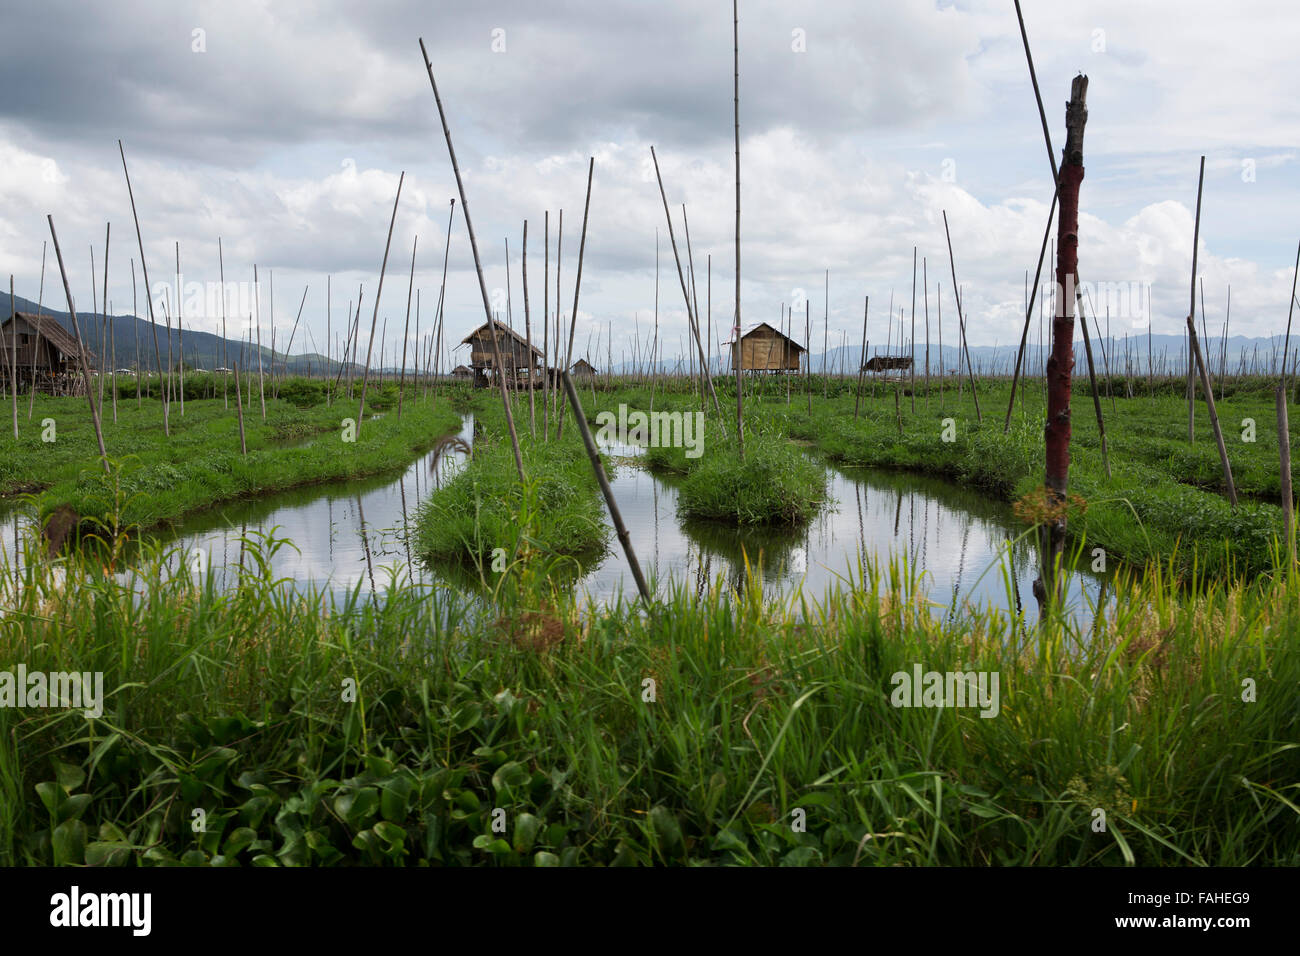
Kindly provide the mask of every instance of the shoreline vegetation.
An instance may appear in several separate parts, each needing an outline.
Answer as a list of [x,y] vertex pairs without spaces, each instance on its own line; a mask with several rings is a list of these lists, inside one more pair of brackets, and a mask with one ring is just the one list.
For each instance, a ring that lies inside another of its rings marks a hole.
[[[135,565],[151,586],[145,600],[92,543],[45,561],[33,556],[0,575],[0,693],[14,693],[13,674],[102,674],[102,712],[94,718],[48,694],[0,707],[0,864],[157,865],[1300,865],[1300,723],[1294,690],[1300,680],[1300,569],[1275,552],[1281,509],[1264,499],[1227,510],[1199,463],[1214,451],[1205,436],[1191,449],[1161,423],[1164,398],[1117,406],[1110,433],[1114,479],[1103,477],[1093,423],[1076,411],[1071,487],[1083,501],[1072,521],[1084,544],[1130,562],[1112,580],[1104,614],[1086,625],[1054,611],[1032,626],[1010,612],[979,606],[942,621],[931,614],[904,566],[864,559],[857,576],[824,593],[765,600],[757,580],[737,594],[718,582],[701,597],[677,581],[648,603],[581,604],[561,573],[578,541],[607,526],[585,453],[569,430],[561,443],[529,439],[526,395],[514,399],[529,482],[520,490],[499,404],[464,387],[426,413],[408,400],[400,426],[390,413],[363,428],[356,449],[410,455],[415,434],[430,446],[470,409],[483,433],[470,463],[430,496],[419,519],[419,540],[485,560],[506,548],[507,564],[488,593],[395,580],[380,599],[297,589],[262,572],[279,540],[249,535],[246,568],[228,588],[145,536]],[[796,441],[835,461],[940,474],[1014,503],[1038,486],[1041,398],[1030,394],[1005,437],[996,411],[980,422],[952,390],[902,416],[892,388],[866,388],[856,417],[853,384],[814,380],[803,387],[826,388],[810,416],[802,392],[747,382],[746,463],[790,455],[822,468]],[[1269,457],[1277,455],[1263,389],[1235,388],[1219,404],[1224,421],[1255,417],[1256,441],[1231,445],[1241,487],[1267,500]],[[699,398],[678,386],[583,388],[587,418],[619,405],[694,411]],[[239,459],[226,418],[193,401],[157,462],[176,469],[188,431]],[[259,439],[268,461],[301,449],[271,449],[274,429],[347,417],[352,402],[297,412],[282,394]],[[993,691],[992,702],[930,693],[929,674],[953,686]],[[131,524],[131,497],[101,500],[109,525]],[[682,479],[683,490],[725,443],[707,430],[705,455]],[[980,383],[987,410],[1006,387]],[[649,450],[646,465],[673,462],[671,450]],[[16,485],[35,470],[28,463],[3,475]]]

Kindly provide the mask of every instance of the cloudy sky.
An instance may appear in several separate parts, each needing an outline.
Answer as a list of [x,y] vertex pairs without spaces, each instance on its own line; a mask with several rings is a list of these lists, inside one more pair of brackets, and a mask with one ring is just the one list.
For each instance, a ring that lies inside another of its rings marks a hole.
[[[564,209],[561,310],[570,313],[589,156],[596,158],[575,348],[579,355],[612,328],[614,360],[654,323],[656,230],[660,257],[659,314],[665,356],[680,353],[686,316],[649,150],[656,147],[683,260],[682,203],[686,203],[701,314],[708,309],[708,257],[712,255],[714,340],[729,329],[735,292],[731,5],[725,2],[340,2],[45,2],[10,8],[0,40],[0,273],[14,273],[18,295],[37,298],[47,214],[53,214],[79,310],[91,306],[90,246],[101,270],[105,223],[112,222],[109,293],[115,312],[131,311],[130,259],[140,260],[117,142],[125,143],[151,284],[174,281],[177,241],[186,282],[216,282],[220,236],[227,282],[261,277],[263,336],[269,335],[268,274],[275,274],[274,321],[282,344],[307,287],[298,347],[326,343],[326,276],[331,276],[334,333],[362,283],[368,324],[399,174],[405,172],[380,310],[392,349],[404,320],[412,241],[423,334],[437,303],[454,177],[417,39],[424,38],[451,127],[489,289],[504,311],[508,239],[513,324],[523,328],[520,244],[528,220],[529,303],[538,322],[545,292],[554,311],[556,220]],[[941,298],[949,342],[956,314],[942,215],[946,209],[972,344],[1006,344],[1018,339],[1026,271],[1034,268],[1051,198],[1051,173],[1011,0],[740,1],[743,323],[778,322],[783,304],[796,303],[800,341],[807,298],[820,352],[825,273],[829,269],[829,329],[858,338],[864,296],[871,296],[870,338],[881,343],[890,300],[911,310],[913,246],[927,262],[932,324]],[[1112,331],[1146,329],[1145,301],[1129,292],[1150,286],[1154,331],[1176,332],[1187,313],[1198,161],[1207,156],[1199,265],[1211,328],[1218,329],[1230,283],[1234,333],[1269,336],[1284,329],[1297,241],[1300,9],[1250,0],[1234,3],[1023,0],[1054,147],[1060,150],[1071,77],[1089,75],[1079,272],[1112,302]],[[459,199],[450,239],[445,321],[453,343],[485,319]],[[46,260],[45,301],[65,309],[51,246]],[[186,324],[220,331],[220,310],[190,305]],[[550,210],[551,270],[543,290],[543,213]],[[231,337],[247,327],[247,316],[230,315]]]

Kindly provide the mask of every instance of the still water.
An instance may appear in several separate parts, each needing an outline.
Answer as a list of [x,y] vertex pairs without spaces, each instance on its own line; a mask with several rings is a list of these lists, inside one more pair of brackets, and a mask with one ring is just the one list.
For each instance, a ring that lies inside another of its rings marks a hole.
[[[817,601],[832,588],[860,578],[859,559],[876,562],[887,576],[889,562],[905,563],[938,615],[957,615],[968,604],[1012,609],[1031,621],[1037,615],[1030,585],[1036,575],[1035,548],[1006,505],[935,479],[880,470],[828,468],[829,505],[808,526],[797,531],[743,530],[678,518],[676,481],[653,476],[635,463],[640,450],[616,444],[604,449],[614,457],[611,485],[642,569],[661,595],[675,584],[700,593],[717,586],[737,590],[744,587],[747,563],[768,599],[791,595],[798,588],[809,601]],[[381,593],[396,578],[438,584],[439,571],[424,567],[410,546],[418,506],[463,464],[462,454],[446,454],[432,472],[433,453],[426,453],[399,474],[302,488],[224,505],[183,521],[163,537],[190,559],[197,554],[222,583],[246,561],[244,540],[251,535],[272,533],[293,543],[277,550],[270,564],[276,577],[340,594],[357,589]],[[618,540],[611,538],[611,550],[586,571],[578,585],[591,603],[637,592]],[[1081,571],[1068,575],[1067,602],[1080,623],[1086,622],[1104,590],[1104,577]],[[16,531],[29,520],[23,507],[0,501],[0,535],[12,562]],[[459,436],[472,445],[474,418],[466,415]]]

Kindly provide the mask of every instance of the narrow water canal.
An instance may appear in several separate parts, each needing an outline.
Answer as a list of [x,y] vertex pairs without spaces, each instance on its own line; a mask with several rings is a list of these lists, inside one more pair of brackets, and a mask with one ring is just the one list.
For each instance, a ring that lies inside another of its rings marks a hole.
[[[798,587],[809,601],[818,601],[831,589],[860,578],[859,557],[876,563],[886,581],[891,563],[915,577],[937,615],[958,615],[966,604],[1012,609],[1031,621],[1037,615],[1030,585],[1036,575],[1035,548],[1006,505],[931,478],[870,469],[828,469],[829,506],[800,531],[742,530],[677,518],[674,481],[653,476],[635,463],[639,449],[610,445],[615,464],[611,484],[642,567],[663,594],[673,581],[700,593],[717,584],[736,591],[744,586],[746,562],[760,579],[765,598],[788,596]],[[446,454],[432,473],[433,453],[425,453],[398,475],[313,486],[223,505],[184,521],[165,537],[189,556],[197,549],[221,581],[242,562],[243,538],[272,533],[293,543],[276,551],[271,565],[276,576],[340,594],[355,589],[382,591],[397,575],[436,584],[438,572],[425,568],[409,546],[419,505],[460,467],[463,455]],[[635,587],[622,549],[613,539],[610,551],[584,575],[580,585],[592,602],[605,602],[618,593],[635,595]],[[1088,621],[1105,590],[1102,577],[1080,570],[1068,575],[1068,603],[1080,624]],[[11,504],[0,512],[0,531],[9,562],[13,561],[15,530],[27,521],[24,510]],[[460,438],[473,442],[473,416],[464,417]]]

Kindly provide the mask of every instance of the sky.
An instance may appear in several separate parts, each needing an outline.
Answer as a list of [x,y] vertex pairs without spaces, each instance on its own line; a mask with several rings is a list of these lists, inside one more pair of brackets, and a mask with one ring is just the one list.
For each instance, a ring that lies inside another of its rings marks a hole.
[[[390,357],[404,333],[409,288],[418,293],[421,338],[436,314],[446,254],[445,320],[449,347],[486,320],[461,202],[418,39],[424,38],[452,136],[491,306],[524,330],[523,231],[527,221],[528,311],[538,335],[544,306],[555,321],[558,217],[564,210],[558,302],[566,323],[573,307],[589,160],[595,158],[573,350],[598,364],[649,347],[657,309],[662,356],[683,355],[689,325],[650,150],[657,153],[679,257],[690,281],[682,205],[689,220],[695,296],[714,351],[730,330],[735,304],[735,177],[731,4],[715,0],[420,3],[416,0],[90,4],[49,0],[9,8],[0,40],[0,274],[13,274],[17,294],[67,308],[46,217],[52,215],[78,310],[101,294],[106,223],[110,223],[108,295],[114,312],[147,315],[139,238],[162,322],[163,285],[174,284],[179,245],[185,326],[221,332],[220,268],[225,272],[227,334],[242,337],[256,315],[263,341],[285,342],[303,305],[294,351],[333,349],[360,288],[362,329],[370,327],[390,219],[395,223],[377,316]],[[916,335],[956,335],[955,273],[971,345],[1015,344],[1023,322],[1026,273],[1034,271],[1052,197],[1051,168],[1012,1],[739,0],[741,323],[777,322],[793,306],[796,341],[859,342],[864,305],[873,352],[912,323],[913,249],[917,249]],[[1058,163],[1071,78],[1089,75],[1078,267],[1092,307],[1115,335],[1179,331],[1188,315],[1199,158],[1206,157],[1198,268],[1211,335],[1220,329],[1231,285],[1233,335],[1282,334],[1298,247],[1300,8],[1251,0],[1233,3],[1023,0],[1025,21]],[[117,140],[122,140],[139,218],[138,240]],[[131,259],[141,283],[133,310]],[[416,343],[414,304],[406,337]]]

